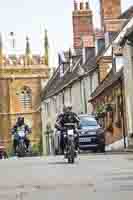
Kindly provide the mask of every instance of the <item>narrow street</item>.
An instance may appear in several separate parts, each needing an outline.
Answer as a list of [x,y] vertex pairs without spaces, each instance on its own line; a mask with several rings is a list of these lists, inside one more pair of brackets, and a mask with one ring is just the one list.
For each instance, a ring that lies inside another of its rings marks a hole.
[[61,200],[74,199],[78,200],[85,199],[106,199],[110,200],[115,199],[128,200],[133,198],[131,195],[133,194],[133,154],[119,155],[100,155],[90,154],[88,155],[82,155],[77,159],[75,164],[71,165],[64,161],[63,157],[53,157],[31,158],[18,159],[16,158],[11,158],[8,160],[0,160],[0,200],[49,200],[56,199]]

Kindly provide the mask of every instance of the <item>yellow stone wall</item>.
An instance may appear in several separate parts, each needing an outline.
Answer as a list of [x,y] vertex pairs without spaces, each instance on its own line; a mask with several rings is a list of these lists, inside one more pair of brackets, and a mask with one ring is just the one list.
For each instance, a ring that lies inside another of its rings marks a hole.
[[[0,113],[8,113],[10,111],[9,100],[10,102],[9,93],[9,81],[7,80],[0,80]],[[10,121],[10,115],[6,115],[4,114],[2,115],[0,114],[0,139],[5,140],[9,139]]]
[[[11,129],[15,123],[18,116],[22,116],[24,117],[26,122],[30,125],[32,129],[32,133],[30,137],[32,144],[38,143],[42,129],[41,122],[41,110],[40,112],[39,107],[41,104],[41,80],[48,80],[49,70],[46,66],[42,67],[38,70],[34,66],[33,68],[30,66],[31,69],[26,72],[24,69],[20,74],[20,69],[14,68],[15,67],[10,68],[10,72],[8,69],[8,75],[7,72],[7,68],[5,65],[5,69],[0,70],[2,72],[0,75],[0,136],[4,141],[6,148],[11,142]],[[26,86],[30,88],[32,92],[32,108],[24,109],[20,100],[20,92],[22,87]]]

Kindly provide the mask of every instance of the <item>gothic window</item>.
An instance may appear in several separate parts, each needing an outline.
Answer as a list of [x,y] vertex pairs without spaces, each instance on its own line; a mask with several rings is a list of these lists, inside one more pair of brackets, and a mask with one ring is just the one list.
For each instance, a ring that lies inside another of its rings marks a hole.
[[32,91],[29,87],[25,86],[21,89],[20,96],[20,100],[21,104],[24,109],[31,109],[32,107]]

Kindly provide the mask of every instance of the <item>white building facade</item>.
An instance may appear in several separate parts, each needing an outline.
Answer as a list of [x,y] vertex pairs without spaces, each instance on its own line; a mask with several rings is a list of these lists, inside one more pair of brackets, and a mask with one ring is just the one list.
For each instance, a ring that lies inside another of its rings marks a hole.
[[[88,104],[88,100],[91,94],[95,89],[98,85],[98,75],[97,68],[94,61],[94,65],[90,67],[89,66],[84,68],[84,66],[80,65],[74,66],[72,71],[70,72],[66,72],[66,74],[64,74],[64,77],[60,77],[59,74],[59,69],[57,69],[57,70],[53,76],[58,77],[57,79],[53,77],[53,82],[51,79],[51,85],[49,82],[49,85],[44,92],[42,103],[42,118],[43,134],[43,138],[44,154],[51,153],[52,153],[52,136],[54,129],[55,122],[58,114],[62,112],[63,108],[63,105],[69,103],[73,106],[73,111],[77,113],[78,114],[84,113],[88,113],[88,114],[92,113],[92,105]],[[51,136],[49,136],[49,143],[48,141],[48,137],[46,133],[47,132],[47,128],[48,124],[51,128]],[[53,89],[50,93],[51,88],[55,86],[57,81],[59,83],[55,90]],[[63,80],[67,79],[67,81]],[[49,150],[50,148],[50,152],[48,152]]]

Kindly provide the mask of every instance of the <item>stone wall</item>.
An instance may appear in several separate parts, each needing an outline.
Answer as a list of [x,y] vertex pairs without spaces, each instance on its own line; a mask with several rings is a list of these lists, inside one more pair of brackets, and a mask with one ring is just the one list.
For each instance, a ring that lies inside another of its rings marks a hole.
[[[0,80],[0,136],[4,141],[7,148],[10,145],[11,141],[11,128],[15,125],[16,121],[19,116],[23,116],[25,118],[25,122],[32,128],[32,133],[30,137],[31,142],[32,144],[36,144],[39,142],[42,132],[41,112],[40,108],[41,104],[41,79],[39,78],[25,78],[19,79],[15,78],[17,79],[8,79]],[[24,107],[23,103],[21,100],[21,96],[22,88],[26,86],[31,89],[31,107]]]
[[7,80],[0,80],[0,138],[5,141],[5,145],[7,146],[8,141],[10,138],[10,121],[11,117],[9,114],[5,114],[10,112],[10,108],[9,101],[10,103],[9,87],[9,81]]
[[133,84],[133,58],[132,60],[133,56],[133,47],[127,44],[126,44],[124,48],[125,65],[124,69],[124,73],[125,89],[126,105],[126,110],[127,128],[128,138],[129,146],[132,146],[133,148],[133,138],[131,137],[133,134],[133,86],[132,88]]

